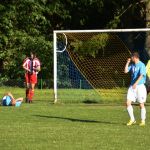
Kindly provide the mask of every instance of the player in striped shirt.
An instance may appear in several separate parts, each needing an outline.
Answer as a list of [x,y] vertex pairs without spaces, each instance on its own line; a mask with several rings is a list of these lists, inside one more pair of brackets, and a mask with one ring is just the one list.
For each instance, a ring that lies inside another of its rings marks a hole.
[[39,60],[36,56],[35,53],[31,52],[30,55],[30,57],[28,57],[24,60],[23,65],[24,70],[26,71],[25,75],[26,87],[26,102],[27,102],[31,103],[33,99],[34,93],[34,89],[37,82],[37,75],[38,73],[41,69],[41,65]]

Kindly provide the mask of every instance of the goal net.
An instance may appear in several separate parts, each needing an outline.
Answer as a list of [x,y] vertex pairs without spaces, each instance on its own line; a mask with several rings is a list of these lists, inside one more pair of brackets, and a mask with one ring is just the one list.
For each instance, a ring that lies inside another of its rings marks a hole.
[[121,102],[125,99],[127,87],[129,86],[130,80],[130,74],[124,74],[124,68],[127,59],[133,51],[138,51],[143,62],[146,63],[148,59],[148,55],[146,49],[145,44],[147,32],[144,30],[139,31],[135,29],[130,30],[121,30],[110,30],[72,31],[54,31],[54,85],[55,103],[58,99],[63,102],[78,102],[101,103],[105,102],[106,103],[112,101]]

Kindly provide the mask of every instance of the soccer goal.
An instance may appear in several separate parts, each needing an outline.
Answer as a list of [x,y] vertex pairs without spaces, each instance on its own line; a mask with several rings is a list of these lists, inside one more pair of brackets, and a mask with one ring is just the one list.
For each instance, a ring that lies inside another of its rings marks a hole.
[[61,30],[53,32],[54,50],[54,93],[55,103],[59,100],[65,101],[66,100],[73,102],[77,101],[96,102],[108,102],[111,100],[121,101],[121,100],[125,99],[126,90],[129,85],[130,79],[130,75],[124,74],[124,68],[127,59],[133,51],[138,51],[140,55],[141,60],[146,64],[149,57],[147,51],[148,47],[147,40],[150,30],[150,29],[128,29],[94,30]]

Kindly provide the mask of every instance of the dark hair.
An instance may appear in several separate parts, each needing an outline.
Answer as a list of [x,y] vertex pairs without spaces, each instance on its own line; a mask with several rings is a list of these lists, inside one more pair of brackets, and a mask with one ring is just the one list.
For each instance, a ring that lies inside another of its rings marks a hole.
[[131,55],[131,57],[141,58],[140,57],[138,52],[137,52],[133,52]]
[[32,54],[35,58],[36,57],[36,53],[33,51],[31,51],[30,53],[30,57]]

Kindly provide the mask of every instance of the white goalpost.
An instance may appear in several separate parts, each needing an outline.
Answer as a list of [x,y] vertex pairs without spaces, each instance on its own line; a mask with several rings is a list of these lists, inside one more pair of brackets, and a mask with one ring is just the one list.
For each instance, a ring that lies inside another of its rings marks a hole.
[[[105,83],[101,84],[102,80],[107,83],[107,81],[112,84],[114,84],[117,88],[120,86],[118,82],[124,82],[122,81],[118,81],[117,83],[115,79],[114,79],[110,81],[110,79],[102,79],[98,86],[96,82],[94,82],[98,79],[93,79],[93,77],[90,77],[90,72],[92,72],[92,66],[90,70],[83,69],[85,68],[80,68],[79,64],[84,65],[82,61],[79,62],[77,61],[82,59],[78,58],[79,54],[76,54],[73,50],[73,54],[70,47],[73,46],[69,43],[73,42],[78,45],[78,42],[82,41],[82,43],[87,40],[89,44],[90,39],[94,39],[98,38],[103,40],[105,36],[108,38],[106,42],[110,41],[108,45],[105,46],[106,52],[104,53],[108,53],[105,58],[102,58],[100,54],[98,54],[101,59],[101,62],[96,63],[101,67],[100,69],[99,67],[99,72],[93,72],[93,74],[101,74],[101,76],[97,76],[97,78],[99,78],[103,77],[104,71],[106,72],[106,70],[111,74],[110,70],[112,69],[110,66],[110,69],[105,69],[107,68],[103,66],[102,62],[106,60],[109,56],[112,60],[117,58],[121,56],[117,56],[118,53],[124,54],[124,57],[128,56],[125,44],[120,40],[120,36],[118,39],[118,35],[113,35],[116,33],[120,34],[121,33],[138,33],[142,32],[146,33],[150,31],[150,28],[141,28],[137,29],[116,29],[88,30],[54,30],[53,33],[53,66],[54,90],[54,102],[55,104],[58,100],[58,71],[58,54],[62,54],[63,53],[68,49],[71,51],[67,51],[67,52],[71,57],[71,61],[73,61],[76,68],[80,71],[83,76],[93,88],[99,90],[97,91],[102,91],[101,87],[105,89],[113,89],[113,86],[108,87],[103,85]],[[58,45],[58,35],[60,35],[62,39],[64,45],[60,48]],[[119,52],[116,52],[116,56],[115,58],[115,54],[111,53],[110,47],[114,46],[114,50],[117,46],[118,50]],[[117,76],[121,75],[121,78],[124,78],[122,74],[123,73],[116,73],[120,71],[119,69],[115,71],[113,78],[115,78],[115,74]],[[94,57],[91,57],[93,58],[89,61],[84,60],[84,62],[91,62],[91,67],[93,62],[94,65],[95,63]],[[101,70],[103,70],[103,75],[100,71]],[[97,37],[100,33],[101,37]],[[125,49],[121,51],[120,52],[119,50],[120,49]],[[94,71],[94,67],[97,68],[96,64],[93,68]],[[109,45],[112,41],[112,46]],[[105,34],[110,34],[109,37],[107,37],[109,36]],[[70,82],[67,84],[70,84],[71,80]],[[118,43],[117,44],[117,45],[114,44]],[[68,47],[69,44],[69,49]],[[118,62],[120,61],[119,59]],[[110,65],[109,63],[108,66]]]
[[66,50],[67,42],[67,38],[65,34],[63,33],[62,33],[65,37],[65,41],[66,39],[65,43],[66,41],[65,46],[63,49],[64,50],[58,50],[57,47],[57,35],[56,37],[57,31],[54,31],[53,36],[53,40],[54,54],[54,63],[53,61],[54,65],[54,103],[58,102],[57,101],[57,53],[62,53]]

